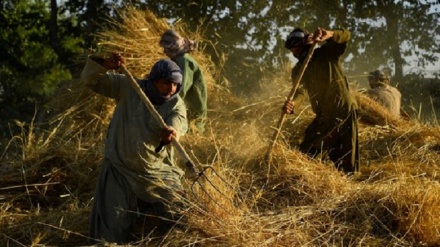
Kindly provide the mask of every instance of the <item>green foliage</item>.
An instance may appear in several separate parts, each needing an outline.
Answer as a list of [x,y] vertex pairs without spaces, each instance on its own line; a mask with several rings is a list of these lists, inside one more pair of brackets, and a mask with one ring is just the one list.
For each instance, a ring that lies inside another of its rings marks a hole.
[[[330,28],[344,27],[352,32],[352,41],[346,54],[351,60],[344,65],[351,74],[361,74],[382,66],[395,67],[394,71],[398,78],[402,76],[403,67],[410,62],[416,62],[421,68],[439,60],[439,38],[436,34],[439,30],[439,5],[437,1],[423,1],[414,0],[396,1],[392,0],[378,1],[354,0],[333,0],[324,2],[320,0],[294,1],[283,1],[279,0],[263,1],[251,0],[247,1],[237,0],[224,1],[208,0],[186,3],[178,1],[165,0],[167,1],[136,1],[134,5],[151,10],[159,16],[187,23],[190,30],[203,30],[205,38],[216,44],[218,49],[227,55],[228,60],[224,72],[232,85],[237,85],[246,91],[254,85],[244,85],[255,83],[261,78],[260,67],[277,67],[280,54],[284,54],[281,59],[291,56],[283,46],[285,37],[295,27],[303,27],[313,32],[317,27]],[[208,47],[206,51],[215,55],[214,50]]]
[[[346,54],[349,59],[344,65],[350,74],[362,74],[381,66],[393,67],[397,77],[404,75],[402,70],[410,56],[422,71],[425,66],[438,61],[440,50],[438,34],[440,30],[439,20],[440,14],[438,1],[432,0],[425,1],[411,0],[398,1],[334,0],[323,2],[319,0],[291,1],[225,0],[180,1],[166,0],[161,1],[133,0],[129,3],[139,8],[151,10],[159,17],[166,18],[173,22],[185,22],[188,31],[200,33],[204,39],[200,44],[216,63],[222,66],[222,73],[233,87],[234,92],[242,94],[257,86],[264,71],[270,71],[291,60],[291,55],[284,47],[284,39],[294,27],[302,27],[312,31],[318,27],[329,28],[345,27],[352,32],[352,41]],[[86,48],[94,46],[94,34],[106,27],[104,19],[114,15],[117,8],[125,8],[123,3],[100,0],[79,1],[73,0],[61,2],[45,0],[30,1],[22,0],[7,0],[0,4],[1,38],[0,93],[1,116],[6,116],[6,107],[20,109],[19,105],[24,104],[33,111],[33,104],[42,101],[52,93],[60,82],[76,76],[80,68],[76,67],[73,59]],[[223,56],[228,59],[224,65],[220,63]]]
[[352,31],[356,34],[353,37],[353,59],[348,65],[350,69],[359,73],[370,71],[380,66],[389,66],[394,67],[395,76],[400,80],[403,76],[403,67],[411,62],[419,65],[421,69],[429,64],[432,64],[439,60],[439,48],[440,41],[438,35],[440,14],[438,1],[422,1],[414,0],[396,1],[392,0],[380,1],[372,1],[358,0],[353,2],[353,11],[349,17]]
[[[65,57],[60,59],[59,54],[57,54],[49,37],[48,23],[50,16],[50,10],[48,7],[48,1],[29,1],[21,0],[19,1],[9,1],[3,2],[0,12],[1,24],[1,42],[0,51],[2,55],[0,69],[1,87],[3,91],[0,97],[0,113],[4,119],[11,118],[28,119],[28,115],[32,115],[35,110],[35,105],[40,105],[44,104],[46,98],[54,92],[60,82],[72,79],[71,73],[61,61],[67,61]],[[65,35],[69,30],[61,28],[63,40],[59,45],[67,56],[82,51],[79,47],[81,39]]]

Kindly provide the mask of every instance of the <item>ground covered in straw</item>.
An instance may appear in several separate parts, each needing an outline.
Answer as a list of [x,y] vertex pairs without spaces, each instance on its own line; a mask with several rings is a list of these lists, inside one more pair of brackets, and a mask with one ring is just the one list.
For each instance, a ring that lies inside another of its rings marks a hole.
[[[281,113],[280,108],[290,89],[288,83],[289,65],[267,78],[261,89],[245,99],[236,97],[229,92],[227,83],[221,83],[221,74],[205,55],[202,46],[194,55],[203,67],[209,89],[209,122],[206,134],[191,133],[183,138],[182,144],[198,163],[212,166],[217,174],[208,169],[206,174],[223,194],[213,191],[212,186],[207,187],[214,200],[209,199],[198,187],[189,195],[190,207],[186,213],[187,221],[183,227],[172,229],[166,236],[158,237],[146,231],[134,246],[440,246],[440,240],[440,127],[408,119],[397,119],[390,116],[377,105],[360,93],[354,93],[360,106],[360,127],[361,173],[349,178],[335,169],[330,162],[323,160],[311,160],[296,150],[305,128],[313,117],[308,106],[303,106],[297,114],[288,117],[272,153],[272,160],[268,164],[264,157]],[[93,198],[93,193],[102,158],[105,133],[115,103],[85,89],[80,81],[73,81],[61,87],[53,101],[53,112],[45,126],[28,123],[13,123],[22,128],[21,134],[15,136],[2,147],[0,172],[0,243],[4,246],[72,246],[87,245],[88,219]],[[144,76],[154,62],[163,56],[157,43],[162,32],[169,26],[148,12],[127,9],[122,15],[122,23],[113,23],[113,27],[97,36],[106,50],[125,52],[127,59],[127,66],[136,77]],[[186,34],[183,27],[178,27],[186,35],[194,38],[197,34]],[[187,190],[191,191],[191,182],[186,182]],[[226,183],[218,178],[226,178]]]

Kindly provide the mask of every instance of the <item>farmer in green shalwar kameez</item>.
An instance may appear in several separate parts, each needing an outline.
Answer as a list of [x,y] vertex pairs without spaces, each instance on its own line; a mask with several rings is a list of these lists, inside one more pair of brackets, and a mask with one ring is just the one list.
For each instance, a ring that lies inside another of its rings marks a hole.
[[207,115],[207,86],[201,69],[195,59],[189,53],[195,49],[195,42],[191,40],[181,37],[180,34],[173,30],[168,30],[161,36],[160,44],[163,48],[166,55],[171,59],[176,62],[183,72],[183,87],[180,93],[181,98],[183,99],[188,109],[188,119],[190,123],[190,126],[195,126],[197,130],[203,133],[205,131],[205,127]]
[[[148,207],[154,208],[158,216],[174,220],[173,208],[179,204],[184,191],[180,180],[185,172],[173,163],[173,147],[167,144],[161,152],[155,154],[155,149],[160,143],[169,144],[173,138],[177,138],[187,131],[186,107],[178,94],[181,90],[182,72],[174,62],[168,59],[159,60],[153,67],[147,79],[138,81],[140,86],[168,126],[163,128],[157,123],[137,93],[132,87],[127,76],[115,73],[108,73],[108,70],[115,70],[124,62],[124,58],[118,54],[114,54],[106,59],[90,56],[81,75],[82,81],[95,92],[114,99],[117,103],[107,133],[103,163],[97,183],[90,223],[90,237],[98,241],[103,240],[114,243],[126,243],[134,240],[133,234],[138,227],[139,215],[135,212],[143,212]],[[153,224],[151,221],[145,224]]]
[[314,42],[326,41],[321,47],[316,48],[308,64],[301,81],[301,85],[295,95],[293,101],[287,101],[283,108],[286,113],[293,113],[294,107],[298,107],[307,95],[313,111],[316,115],[313,121],[306,129],[304,139],[300,146],[301,151],[313,157],[320,155],[330,158],[338,169],[348,173],[353,173],[359,170],[357,115],[357,104],[350,92],[349,86],[340,62],[340,57],[346,50],[350,37],[350,32],[344,29],[328,30],[318,28],[313,35],[300,28],[295,28],[286,39],[285,45],[299,61],[292,70],[292,81],[297,76],[306,57]]

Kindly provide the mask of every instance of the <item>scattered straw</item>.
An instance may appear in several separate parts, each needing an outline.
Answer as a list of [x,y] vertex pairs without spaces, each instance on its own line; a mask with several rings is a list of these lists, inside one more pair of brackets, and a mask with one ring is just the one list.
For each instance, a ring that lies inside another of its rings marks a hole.
[[[209,87],[209,120],[206,134],[191,133],[183,137],[182,142],[189,153],[203,165],[210,165],[235,188],[227,186],[208,170],[207,175],[226,197],[207,187],[217,203],[213,203],[199,188],[195,190],[196,195],[188,195],[190,208],[186,211],[187,223],[182,227],[177,227],[161,238],[148,231],[133,245],[144,246],[387,246],[439,245],[440,241],[439,175],[440,153],[440,128],[415,121],[393,118],[363,95],[354,94],[360,106],[359,136],[361,156],[361,174],[354,177],[347,177],[336,170],[330,162],[310,159],[296,149],[305,129],[314,116],[306,104],[293,116],[288,118],[273,152],[272,162],[268,165],[263,158],[279,116],[281,106],[290,88],[288,72],[290,65],[280,68],[279,73],[262,79],[265,83],[250,98],[238,98],[228,92],[228,83],[222,83],[220,73],[201,49],[193,55],[203,68]],[[102,158],[105,135],[115,102],[92,93],[76,80],[65,84],[55,97],[47,128],[37,130],[32,123],[17,123],[22,129],[22,134],[14,137],[0,154],[2,176],[0,180],[0,241],[6,245],[27,246],[51,245],[64,246],[87,245],[88,218],[95,184]],[[158,41],[163,31],[169,27],[165,21],[157,18],[150,12],[128,8],[119,12],[121,21],[110,20],[111,28],[97,35],[103,50],[123,52],[126,56],[129,69],[135,76],[144,77],[156,60],[163,57]],[[202,35],[185,33],[185,26],[177,26],[182,35],[194,38]],[[191,183],[187,181],[186,186],[189,192]]]

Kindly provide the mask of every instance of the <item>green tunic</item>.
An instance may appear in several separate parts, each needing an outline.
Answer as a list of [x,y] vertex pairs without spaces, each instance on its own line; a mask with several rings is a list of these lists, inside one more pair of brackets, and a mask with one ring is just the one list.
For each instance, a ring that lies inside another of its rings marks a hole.
[[190,54],[186,53],[184,55],[176,58],[175,61],[182,70],[184,75],[183,80],[183,87],[180,96],[185,102],[188,108],[188,120],[194,120],[196,125],[200,130],[204,131],[204,126],[207,115],[207,88],[206,83],[204,79],[203,74],[198,64]]
[[[129,78],[124,75],[107,73],[104,68],[89,58],[81,76],[82,80],[94,91],[105,96],[115,99],[117,103],[108,129],[105,147],[104,161],[98,179],[91,219],[90,234],[92,238],[103,239],[112,242],[122,243],[128,239],[131,230],[134,226],[135,214],[126,211],[136,211],[136,200],[140,199],[149,203],[161,202],[167,204],[176,201],[177,195],[183,191],[181,180],[184,172],[173,161],[173,150],[171,145],[167,145],[162,152],[156,154],[154,150],[159,145],[161,127],[154,119],[135,90],[130,85]],[[182,100],[179,96],[155,107],[168,125],[173,127],[178,133],[178,137],[187,131],[186,109]]]
[[[304,140],[300,147],[301,150],[313,155],[321,154],[328,155],[337,167],[347,172],[358,171],[358,152],[356,102],[350,91],[349,86],[343,71],[340,61],[340,57],[346,50],[350,36],[350,32],[343,30],[334,30],[334,36],[320,47],[315,50],[301,81],[302,84],[294,97],[296,107],[298,107],[304,99],[306,95],[308,95],[312,109],[316,115],[315,119],[306,129]],[[302,63],[298,62],[292,70],[292,80],[295,79],[300,70]]]

